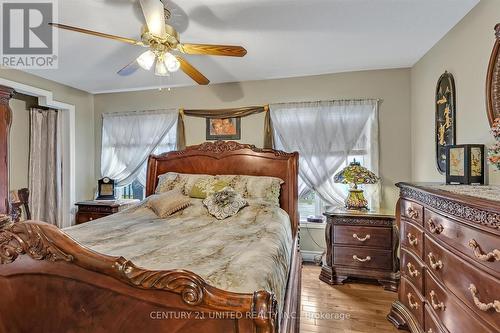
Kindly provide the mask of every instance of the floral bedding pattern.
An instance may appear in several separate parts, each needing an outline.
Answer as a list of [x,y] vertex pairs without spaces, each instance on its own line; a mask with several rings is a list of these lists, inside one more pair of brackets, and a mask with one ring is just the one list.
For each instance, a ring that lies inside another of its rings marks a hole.
[[64,229],[67,234],[84,246],[103,254],[114,256],[122,256],[139,266],[151,270],[185,269],[201,276],[209,284],[224,290],[245,293],[252,293],[258,290],[267,290],[275,293],[280,309],[284,301],[291,257],[292,241],[290,221],[286,212],[270,203],[248,200],[249,205],[241,209],[238,214],[223,220],[218,220],[209,214],[201,199],[192,199],[192,205],[164,219],[159,218],[147,205],[147,198],[141,204],[110,216],[79,225]]

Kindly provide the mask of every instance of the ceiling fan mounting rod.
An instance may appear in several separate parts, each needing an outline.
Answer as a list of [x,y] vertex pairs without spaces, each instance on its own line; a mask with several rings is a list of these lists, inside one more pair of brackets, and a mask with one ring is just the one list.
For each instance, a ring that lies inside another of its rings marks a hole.
[[180,42],[180,38],[178,33],[172,26],[165,24],[166,35],[163,37],[155,35],[149,32],[146,25],[143,27],[143,31],[141,37],[141,39],[144,45],[150,47],[154,51],[164,52],[172,49],[176,49]]

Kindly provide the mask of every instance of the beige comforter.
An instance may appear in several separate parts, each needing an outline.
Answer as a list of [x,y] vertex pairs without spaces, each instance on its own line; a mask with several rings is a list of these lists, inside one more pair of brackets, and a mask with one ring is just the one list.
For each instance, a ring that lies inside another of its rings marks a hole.
[[159,219],[152,210],[146,207],[144,202],[135,207],[99,220],[64,229],[67,234],[83,245],[102,254],[125,257],[138,266],[151,270],[185,269],[200,275],[209,284],[228,291],[248,293],[264,289],[275,293],[281,309],[285,294],[292,247],[291,227],[287,213],[278,207],[264,203],[251,203],[234,216],[220,221],[208,214],[200,199],[192,199],[193,205],[165,219]]

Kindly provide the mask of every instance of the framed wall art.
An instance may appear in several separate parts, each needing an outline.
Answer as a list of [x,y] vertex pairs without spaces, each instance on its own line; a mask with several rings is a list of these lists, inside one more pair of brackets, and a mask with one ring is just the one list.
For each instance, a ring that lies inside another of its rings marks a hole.
[[206,140],[237,140],[241,139],[241,119],[238,117],[234,117],[232,118],[206,118]]
[[495,26],[495,33],[496,39],[490,59],[487,75],[486,86],[486,95],[487,113],[490,126],[493,126],[495,119],[500,118],[500,23]]
[[464,145],[450,145],[446,147],[447,160],[448,160],[446,172],[446,182],[449,184],[484,184],[484,173],[485,169],[484,164],[485,159],[484,152],[484,145],[480,144],[468,144]]
[[435,135],[436,157],[436,162],[438,171],[443,174],[446,172],[446,147],[456,143],[456,108],[455,85],[453,75],[445,70],[445,73],[441,75],[437,83],[435,99]]

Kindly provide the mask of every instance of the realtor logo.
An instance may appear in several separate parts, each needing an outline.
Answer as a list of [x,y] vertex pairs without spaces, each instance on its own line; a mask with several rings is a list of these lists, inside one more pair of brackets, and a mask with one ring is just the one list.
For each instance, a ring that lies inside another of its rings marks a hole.
[[32,0],[28,1],[10,0],[0,0],[1,10],[2,28],[1,37],[1,65],[5,67],[28,69],[52,69],[57,68],[57,33],[48,23],[57,21],[57,4],[56,0]]

